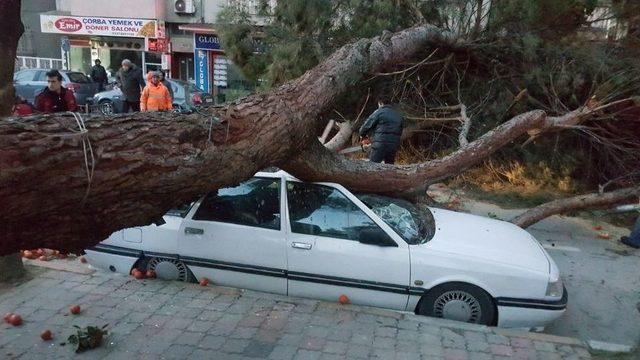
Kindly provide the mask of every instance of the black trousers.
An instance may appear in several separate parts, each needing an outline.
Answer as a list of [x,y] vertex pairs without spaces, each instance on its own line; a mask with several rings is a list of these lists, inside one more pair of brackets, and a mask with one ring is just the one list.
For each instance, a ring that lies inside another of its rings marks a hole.
[[395,157],[399,147],[397,144],[378,143],[374,143],[371,152],[369,156],[370,161],[380,163],[383,161],[387,164],[395,164]]
[[123,103],[123,111],[124,113],[128,113],[130,109],[134,112],[139,112],[140,110],[140,105],[139,101],[132,102],[130,101],[126,101],[126,99]]

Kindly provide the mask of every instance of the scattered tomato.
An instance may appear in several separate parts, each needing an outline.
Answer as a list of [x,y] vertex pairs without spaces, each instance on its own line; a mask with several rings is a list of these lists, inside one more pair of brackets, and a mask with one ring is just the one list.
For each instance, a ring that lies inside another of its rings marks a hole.
[[339,303],[344,305],[349,303],[349,299],[346,295],[342,294],[339,298],[338,301]]
[[12,313],[6,313],[4,316],[4,320],[6,323],[10,323],[10,317],[14,314]]
[[83,256],[80,257],[80,262],[83,263],[87,263],[87,261],[85,257]]
[[145,274],[137,269],[133,272],[134,279],[135,278],[139,280],[140,279],[144,279],[145,275]]
[[42,248],[38,248],[35,252],[35,253],[38,257],[44,255],[44,252]]
[[80,306],[76,304],[77,305],[72,305],[69,309],[70,313],[76,315],[80,313],[81,312],[81,308]]
[[156,278],[156,272],[153,270],[147,270],[145,276],[146,274],[146,278],[152,278],[150,279]]
[[208,279],[204,277],[199,281],[199,284],[202,286],[207,286],[209,283],[209,279]]
[[601,225],[596,225],[595,227],[594,225],[594,230],[599,231],[603,229],[603,226]]
[[40,334],[41,339],[45,341],[48,341],[52,339],[53,338],[52,333],[49,329],[45,330]]
[[18,326],[22,324],[22,320],[21,316],[16,314],[12,314],[9,318],[9,323],[14,326]]
[[601,233],[599,233],[598,236],[599,238],[604,239],[608,239],[610,238],[610,234],[605,232]]
[[25,250],[23,254],[23,258],[24,257],[28,259],[29,259],[33,258],[33,253],[29,250]]

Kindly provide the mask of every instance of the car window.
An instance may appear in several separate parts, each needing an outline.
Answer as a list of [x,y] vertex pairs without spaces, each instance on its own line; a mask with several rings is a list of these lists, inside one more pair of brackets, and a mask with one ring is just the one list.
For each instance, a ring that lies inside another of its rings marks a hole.
[[193,217],[194,220],[200,220],[222,222],[278,230],[280,229],[280,179],[258,178],[253,178],[235,187],[220,189],[207,195]]
[[192,202],[187,204],[185,204],[171,209],[164,215],[172,216],[176,216],[180,217],[185,218],[188,213],[193,205],[196,203]]
[[79,72],[67,72],[66,74],[69,79],[70,82],[75,83],[90,83],[90,79],[84,74]]
[[33,81],[46,82],[47,80],[46,74],[48,72],[44,70],[39,70],[35,76],[35,80]]
[[14,74],[14,81],[18,82],[22,82],[33,81],[35,73],[35,71],[33,70],[23,70]]
[[366,229],[379,229],[378,225],[373,222],[367,215],[341,192],[334,188],[322,185],[294,182],[287,182],[287,197],[289,209],[290,221],[292,232],[302,234],[331,237],[355,241],[359,241],[360,233]]

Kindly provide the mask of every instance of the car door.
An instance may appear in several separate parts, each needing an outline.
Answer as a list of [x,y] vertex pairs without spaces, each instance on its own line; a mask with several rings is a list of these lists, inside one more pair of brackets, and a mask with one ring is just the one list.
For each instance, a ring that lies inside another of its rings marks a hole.
[[[408,299],[410,276],[409,246],[396,235],[389,235],[390,229],[349,192],[343,187],[287,181],[286,185],[287,211],[287,231],[288,289],[289,295],[337,301],[341,295],[346,295],[351,303],[405,310]],[[371,233],[378,233],[393,241],[385,246],[360,243]]]
[[197,278],[207,277],[215,284],[256,290],[282,294],[286,294],[286,264],[285,237],[282,228],[281,216],[283,204],[281,178],[261,178],[255,177],[235,187],[222,189],[209,193],[200,201],[183,222],[179,232],[178,248],[181,260],[187,264]]

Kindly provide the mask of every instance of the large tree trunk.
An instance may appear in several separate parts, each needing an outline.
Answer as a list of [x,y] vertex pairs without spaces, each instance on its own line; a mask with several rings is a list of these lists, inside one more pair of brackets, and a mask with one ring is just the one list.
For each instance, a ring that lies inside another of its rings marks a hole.
[[181,115],[166,113],[143,113],[117,116],[113,118],[92,117],[83,124],[70,115],[58,114],[0,122],[0,197],[3,201],[0,207],[3,235],[0,239],[0,254],[7,254],[19,249],[45,246],[65,250],[83,249],[102,240],[112,232],[121,228],[148,224],[173,206],[190,201],[212,189],[237,183],[252,176],[255,172],[269,166],[281,166],[317,139],[318,115],[329,108],[336,97],[355,84],[362,76],[408,58],[432,42],[444,43],[451,41],[438,29],[423,26],[407,29],[389,37],[363,40],[341,48],[321,64],[296,80],[265,94],[251,96],[233,104],[213,110],[214,120],[208,114]]
[[543,219],[553,215],[560,214],[587,209],[610,208],[616,205],[639,201],[640,195],[640,186],[626,188],[600,194],[600,193],[581,195],[569,198],[556,200],[533,208],[514,218],[511,222],[521,227],[525,228]]
[[21,0],[4,0],[0,2],[0,36],[0,116],[5,116],[11,113],[14,101],[13,75],[15,64],[17,44],[24,30],[20,15],[21,4]]
[[[21,0],[5,0],[0,2],[0,12],[3,16],[0,22],[0,116],[6,116],[10,114],[15,102],[14,98],[15,94],[13,84],[13,75],[15,63],[17,45],[24,30],[20,15],[21,5]],[[21,258],[17,252],[6,256],[0,256],[0,281],[5,281],[21,277],[24,273],[24,270]]]

